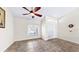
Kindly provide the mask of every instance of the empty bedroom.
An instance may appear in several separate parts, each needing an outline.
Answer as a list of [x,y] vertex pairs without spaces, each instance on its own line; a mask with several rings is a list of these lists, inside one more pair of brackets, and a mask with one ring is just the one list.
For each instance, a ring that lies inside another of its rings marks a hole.
[[79,52],[79,8],[77,7],[0,7],[0,52]]

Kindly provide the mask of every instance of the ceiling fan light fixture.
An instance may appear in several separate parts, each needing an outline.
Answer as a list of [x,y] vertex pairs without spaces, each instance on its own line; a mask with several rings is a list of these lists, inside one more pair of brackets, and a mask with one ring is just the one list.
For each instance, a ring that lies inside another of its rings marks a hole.
[[34,16],[34,14],[32,13],[29,15]]
[[35,16],[32,16],[33,19]]
[[33,17],[31,18],[35,18],[35,15],[33,13],[29,14]]

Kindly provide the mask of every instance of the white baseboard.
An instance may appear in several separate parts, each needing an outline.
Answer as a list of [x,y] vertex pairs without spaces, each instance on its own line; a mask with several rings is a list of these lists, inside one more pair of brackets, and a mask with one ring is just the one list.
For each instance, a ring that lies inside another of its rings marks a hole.
[[4,48],[1,52],[5,52],[5,50],[11,46],[15,41],[12,42],[8,45],[6,45],[8,46]]
[[37,39],[42,37],[37,37],[35,38],[30,38],[18,39],[16,41],[28,40]]
[[72,39],[65,37],[60,37],[58,38],[64,40],[68,41],[79,44],[79,39],[77,38],[70,38]]
[[59,38],[56,36],[52,36],[54,37],[42,38],[44,40],[49,40],[55,38]]

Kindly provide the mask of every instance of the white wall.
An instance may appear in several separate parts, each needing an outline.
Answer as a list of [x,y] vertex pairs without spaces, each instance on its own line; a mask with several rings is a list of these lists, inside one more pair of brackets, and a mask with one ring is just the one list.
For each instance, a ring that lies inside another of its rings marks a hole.
[[0,28],[0,51],[3,51],[7,48],[14,42],[13,37],[13,18],[11,14],[7,8],[4,8],[6,12],[5,23],[5,28]]
[[[62,39],[63,39],[77,43],[79,43],[79,9],[78,9],[76,10],[75,10],[72,12],[66,15],[61,19],[59,20],[58,29],[58,37]],[[70,30],[68,27],[69,24],[74,24],[74,26],[71,33],[69,30]]]
[[46,17],[45,20],[41,21],[43,22],[42,25],[42,37],[45,41],[46,40],[54,38],[57,38],[57,19],[53,17]]
[[[50,17],[46,18],[46,19],[42,24],[43,25],[41,28],[41,22],[39,18],[39,20],[34,20],[22,18],[13,18],[13,17],[10,12],[7,8],[4,8],[6,12],[5,24],[5,28],[0,28],[0,51],[3,51],[7,48],[15,41],[24,40],[36,38],[41,38],[41,30],[42,32],[42,37],[46,40],[53,38],[57,38],[56,37],[66,40],[71,41],[77,43],[79,43],[79,8],[78,10],[74,10],[74,11],[66,15],[61,19],[58,20],[58,24],[56,20],[58,19],[51,17],[53,18]],[[33,36],[29,36],[25,33],[27,33],[27,27],[29,24],[34,25],[34,24],[38,26],[39,27],[38,34],[39,35]],[[68,24],[74,24],[74,28],[73,28],[72,32],[69,32]],[[14,27],[16,28],[13,28]]]
[[[17,17],[15,17],[14,26],[15,27],[14,30],[15,32],[14,33],[16,34],[14,35],[16,41],[19,41],[19,40],[28,40],[28,39],[41,38],[45,39],[45,40],[52,39],[52,38],[57,38],[57,19],[53,17],[46,17],[45,20],[43,19],[42,20],[39,19],[39,20],[37,20],[35,19],[35,20],[32,20],[32,19],[27,19],[27,18],[17,18]],[[37,25],[39,30],[38,30],[38,35],[32,36],[27,34],[27,31],[28,31],[27,29],[29,29],[27,28],[30,23],[30,25]],[[43,20],[43,21],[42,20]],[[42,22],[41,21],[42,21]],[[45,31],[45,32],[44,31]]]
[[[25,18],[19,18],[15,17],[14,26],[15,28],[14,29],[15,33],[14,31],[15,35],[14,36],[16,41],[23,40],[32,39],[36,38],[40,38],[41,36],[41,31],[40,33],[41,29],[40,30],[41,27],[40,22],[40,18],[39,20],[35,19],[37,20],[32,19],[34,20]],[[38,35],[32,36],[27,34],[28,28],[27,28],[29,24],[32,25],[37,25],[38,27]]]

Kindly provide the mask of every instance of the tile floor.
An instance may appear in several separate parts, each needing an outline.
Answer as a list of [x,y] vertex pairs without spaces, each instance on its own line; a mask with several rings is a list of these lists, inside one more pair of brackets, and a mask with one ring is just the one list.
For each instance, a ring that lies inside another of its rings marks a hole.
[[74,43],[60,39],[54,38],[56,39],[50,39],[52,40],[45,41],[41,39],[37,39],[33,40],[34,39],[30,40],[18,41],[12,44],[5,52],[79,52],[79,44]]

